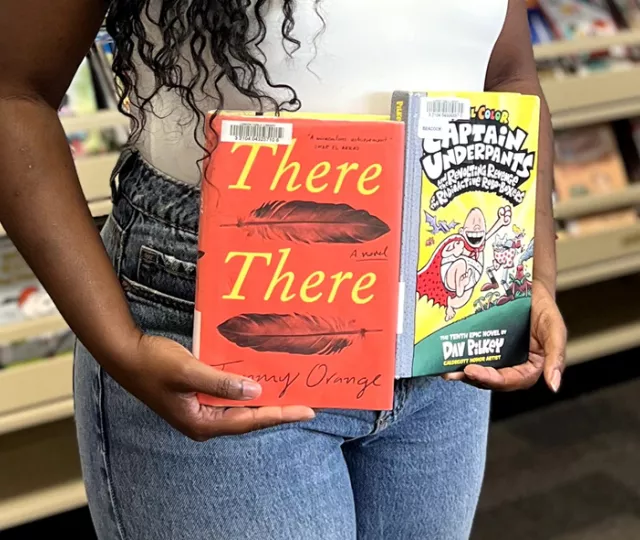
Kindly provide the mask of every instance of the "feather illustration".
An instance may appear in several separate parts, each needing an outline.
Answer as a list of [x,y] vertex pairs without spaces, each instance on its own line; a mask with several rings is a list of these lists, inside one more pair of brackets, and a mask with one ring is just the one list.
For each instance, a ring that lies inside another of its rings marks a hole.
[[221,225],[225,227],[236,227],[245,230],[248,236],[258,235],[264,239],[271,240],[275,239],[308,244],[319,243],[337,243],[356,244],[372,241],[388,233],[390,229],[386,223],[364,210],[357,210],[346,204],[323,203],[296,200],[298,201],[271,201],[250,212],[247,218],[238,220],[235,224]]
[[363,338],[368,334],[382,330],[368,330],[357,326],[354,321],[346,321],[333,317],[323,317],[295,313],[289,314],[268,314],[246,313],[229,319],[218,326],[218,330],[223,337],[240,347],[252,349],[259,352],[274,352],[304,355],[329,355],[336,354],[350,346],[359,338]]

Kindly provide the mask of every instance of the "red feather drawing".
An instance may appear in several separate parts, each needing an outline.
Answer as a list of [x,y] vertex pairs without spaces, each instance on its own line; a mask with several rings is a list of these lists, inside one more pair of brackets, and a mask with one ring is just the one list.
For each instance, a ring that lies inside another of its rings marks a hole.
[[252,349],[259,352],[273,352],[304,355],[330,355],[339,353],[354,343],[356,339],[364,338],[369,333],[383,331],[364,329],[356,325],[354,321],[346,321],[333,317],[323,317],[295,313],[291,314],[262,314],[248,313],[236,316],[219,325],[218,330],[223,337],[240,347]]
[[270,201],[251,211],[247,218],[239,219],[236,224],[221,225],[225,227],[235,227],[245,230],[248,236],[258,235],[265,240],[281,240],[308,244],[319,243],[338,243],[355,244],[369,242],[386,234],[391,230],[386,223],[365,210],[357,210],[345,203],[323,203],[295,200],[297,201]]

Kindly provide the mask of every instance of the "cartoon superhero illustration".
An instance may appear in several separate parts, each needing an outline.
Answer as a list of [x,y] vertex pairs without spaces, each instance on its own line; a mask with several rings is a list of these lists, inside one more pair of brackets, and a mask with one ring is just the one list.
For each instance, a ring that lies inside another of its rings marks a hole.
[[429,262],[418,272],[417,287],[418,298],[427,297],[436,305],[446,308],[445,321],[452,320],[457,311],[468,303],[476,286],[484,273],[484,250],[488,240],[496,234],[501,228],[510,225],[512,217],[512,209],[508,205],[499,209],[496,221],[488,230],[484,213],[477,207],[470,211],[459,231],[443,240],[434,252]]
[[482,291],[497,289],[499,285],[496,275],[498,271],[502,269],[501,283],[506,286],[509,273],[516,265],[518,255],[523,251],[523,240],[526,232],[514,224],[512,230],[514,234],[514,238],[509,238],[506,233],[503,235],[496,235],[493,246],[493,263],[487,270],[487,274],[491,281],[482,287]]

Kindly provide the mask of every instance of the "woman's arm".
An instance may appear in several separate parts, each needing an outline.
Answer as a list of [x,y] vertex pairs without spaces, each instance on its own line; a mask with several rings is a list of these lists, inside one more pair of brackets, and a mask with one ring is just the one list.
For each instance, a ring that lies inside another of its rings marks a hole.
[[220,433],[241,432],[286,421],[308,418],[313,414],[308,409],[236,409],[231,413],[199,406],[195,395],[199,392],[235,399],[248,399],[260,391],[253,382],[208,368],[176,343],[144,336],[137,328],[84,199],[66,137],[57,114],[57,109],[79,65],[94,39],[107,7],[107,0],[58,0],[52,5],[43,5],[42,0],[1,0],[0,5],[0,179],[0,219],[8,234],[46,289],[73,331],[91,353],[118,382],[177,428],[195,439],[203,440]]
[[73,330],[86,347],[100,360],[119,358],[139,337],[116,277],[102,244],[82,193],[67,140],[57,114],[57,109],[79,65],[94,39],[105,12],[105,2],[101,0],[60,0],[53,6],[43,7],[39,0],[4,0],[0,6],[0,144],[0,219],[10,237],[42,283]]
[[566,329],[561,315],[555,302],[556,290],[556,271],[555,226],[552,207],[553,169],[554,158],[553,133],[549,111],[538,78],[528,25],[525,2],[521,0],[510,0],[504,27],[496,44],[489,64],[485,87],[487,91],[502,92],[515,92],[539,96],[541,100],[540,133],[539,139],[535,238],[534,249],[534,270],[529,361],[516,367],[498,369],[473,365],[466,368],[463,373],[450,375],[446,379],[460,379],[480,387],[506,391],[529,388],[537,382],[543,372],[547,384],[554,392],[558,392],[564,367],[566,343]]
[[504,92],[515,92],[539,96],[541,101],[540,132],[538,154],[538,165],[534,268],[535,276],[555,298],[556,290],[556,273],[555,226],[552,207],[553,173],[554,154],[553,135],[550,113],[539,82],[528,26],[525,1],[519,0],[509,0],[509,7],[504,27],[494,49],[489,65],[485,87],[487,91]]

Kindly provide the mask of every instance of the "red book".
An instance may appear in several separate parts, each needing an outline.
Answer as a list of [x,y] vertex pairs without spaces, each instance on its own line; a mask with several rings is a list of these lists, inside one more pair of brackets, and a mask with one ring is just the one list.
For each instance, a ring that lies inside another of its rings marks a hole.
[[274,118],[220,114],[215,118],[209,138],[213,152],[202,186],[194,345],[194,353],[200,360],[219,369],[249,377],[262,385],[263,394],[253,401],[241,402],[199,396],[204,404],[226,406],[302,405],[318,408],[388,410],[392,407],[397,329],[403,180],[404,125],[400,122],[291,116]]

